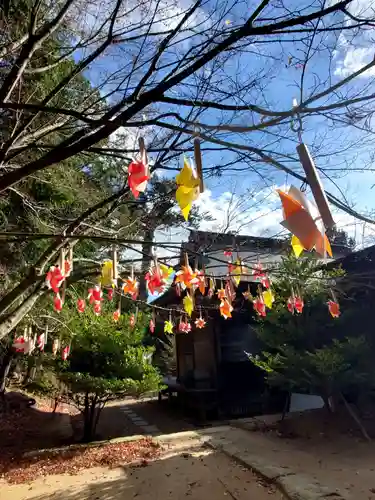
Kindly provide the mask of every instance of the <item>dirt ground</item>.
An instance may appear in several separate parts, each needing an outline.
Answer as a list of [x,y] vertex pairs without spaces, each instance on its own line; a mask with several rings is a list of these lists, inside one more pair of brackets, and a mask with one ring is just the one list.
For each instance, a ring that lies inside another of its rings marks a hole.
[[[357,500],[375,500],[375,440],[371,442],[366,442],[359,432],[355,425],[344,417],[339,420],[331,417],[322,411],[318,410],[301,414],[290,415],[282,425],[260,426],[257,430],[247,432],[249,442],[248,446],[256,450],[259,455],[270,462],[282,465],[285,469],[298,473],[307,474],[315,480],[333,487],[349,498]],[[373,426],[367,425],[370,435],[374,435]],[[261,422],[263,417],[256,417]]]
[[182,500],[188,497],[192,500],[218,500],[222,498],[241,500],[282,500],[282,495],[272,487],[264,483],[249,471],[228,459],[225,455],[203,449],[199,449],[192,452],[186,452],[155,461],[144,467],[127,467],[110,470],[106,468],[89,469],[76,476],[64,475],[50,476],[28,484],[9,486],[0,484],[0,500],[128,500],[136,498],[143,500],[163,500],[167,499]]

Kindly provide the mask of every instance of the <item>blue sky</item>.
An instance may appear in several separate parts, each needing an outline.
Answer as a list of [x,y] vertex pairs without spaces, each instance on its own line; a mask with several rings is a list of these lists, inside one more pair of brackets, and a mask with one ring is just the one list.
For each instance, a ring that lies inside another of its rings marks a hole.
[[[275,187],[296,182],[274,167],[256,164],[256,168],[260,168],[260,175],[251,171],[224,174],[220,178],[206,179],[206,191],[198,202],[201,209],[210,212],[215,221],[201,224],[203,229],[232,229],[249,234],[274,234],[282,229],[278,224],[282,218]],[[325,169],[331,180],[322,173],[322,180],[325,188],[338,197],[344,199],[358,211],[368,212],[374,208],[373,197],[374,172],[359,172],[355,170],[370,163],[372,150],[368,134],[353,128],[335,126],[325,117],[309,117],[303,120],[304,129],[303,138],[315,156],[317,166]],[[294,98],[300,99],[299,90],[302,70],[299,65],[306,46],[300,42],[286,41],[282,43],[263,44],[261,40],[250,40],[246,53],[232,57],[224,62],[211,83],[224,84],[229,94],[253,76],[261,77],[254,89],[249,89],[246,98],[255,104],[274,110],[289,110]],[[372,40],[372,29],[352,39],[346,34],[317,36],[313,46],[305,77],[303,98],[307,99],[318,78],[323,82],[317,92],[347,76],[367,63],[373,57]],[[281,132],[287,138],[277,141],[279,130],[271,129],[267,132],[252,132],[248,134],[225,134],[234,142],[273,149],[274,155],[294,155],[298,137],[286,127]],[[86,74],[96,84],[123,64],[124,57],[131,57],[133,46],[111,46],[110,51],[92,66]],[[371,241],[372,230],[345,214],[335,213],[337,224],[356,237],[359,246]],[[164,22],[156,24],[155,29],[171,26],[176,22],[173,13],[177,14],[189,4],[189,0],[172,1],[166,0],[161,4],[170,17],[164,14]],[[253,0],[237,2],[226,17],[232,27],[239,23],[255,4]],[[229,152],[210,152],[203,155],[204,167],[209,168],[235,157]],[[370,71],[350,85],[350,94],[354,95],[364,88],[370,93],[374,73]],[[218,111],[208,110],[201,119],[203,123],[216,124],[228,120],[229,116],[223,115]],[[364,15],[371,2],[364,0],[355,0],[350,7],[352,13]],[[237,125],[251,125],[251,115],[245,111],[229,118]],[[204,11],[199,12],[192,23],[200,21],[214,3],[208,2]],[[328,104],[340,98],[340,94],[320,100],[313,105]],[[294,0],[287,5],[291,10],[309,3]],[[283,158],[283,162],[302,173],[298,164]],[[346,163],[350,165],[351,173],[336,170]],[[128,26],[137,21],[135,13],[131,19],[121,21]],[[184,84],[178,91],[189,95],[189,88]],[[188,50],[190,46],[183,42],[178,50]],[[169,106],[161,105],[158,110],[165,112],[170,110]],[[188,108],[179,108],[180,115],[186,116]],[[171,238],[181,237],[182,232],[172,232]],[[172,50],[166,57],[171,61],[175,55]],[[130,132],[130,141],[134,136],[134,128]],[[140,79],[135,73],[133,83]],[[233,220],[228,228],[228,220],[231,216]],[[235,167],[245,166],[239,161]],[[165,231],[159,237],[167,238]],[[223,30],[228,29],[227,25],[223,25]],[[209,70],[210,66],[199,73]]]

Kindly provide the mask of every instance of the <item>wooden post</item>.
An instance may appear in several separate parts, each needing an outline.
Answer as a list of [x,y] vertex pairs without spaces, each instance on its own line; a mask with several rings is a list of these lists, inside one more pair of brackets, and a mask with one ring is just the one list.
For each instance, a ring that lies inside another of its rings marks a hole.
[[204,192],[203,174],[202,165],[202,161],[200,145],[200,140],[197,136],[194,140],[194,154],[197,173],[200,183],[200,193]]
[[301,143],[296,148],[302,165],[305,172],[306,178],[312,192],[319,211],[326,229],[333,229],[335,225],[329,206],[328,201],[313,160],[305,144]]

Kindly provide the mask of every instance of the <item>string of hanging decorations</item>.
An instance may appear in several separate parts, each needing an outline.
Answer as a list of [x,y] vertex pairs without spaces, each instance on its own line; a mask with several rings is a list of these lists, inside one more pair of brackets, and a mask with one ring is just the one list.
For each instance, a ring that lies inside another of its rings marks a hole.
[[[155,309],[164,309],[169,311],[169,317],[164,323],[164,332],[169,334],[178,333],[189,333],[192,329],[192,316],[194,311],[196,316],[194,324],[197,329],[205,328],[207,323],[202,314],[202,307],[196,305],[196,292],[211,299],[216,296],[219,301],[219,313],[225,319],[231,319],[233,310],[233,303],[236,297],[236,289],[244,275],[251,275],[254,282],[258,283],[256,297],[252,296],[249,289],[243,293],[243,297],[252,303],[253,309],[258,316],[265,317],[268,309],[272,309],[275,298],[269,271],[264,269],[260,261],[250,268],[238,255],[234,261],[232,249],[226,249],[223,256],[228,260],[214,259],[226,263],[228,272],[221,282],[221,286],[217,288],[217,280],[204,269],[192,268],[189,263],[188,254],[185,254],[185,262],[171,279],[175,269],[163,263],[154,255],[149,269],[143,278],[149,295],[162,294],[173,284],[177,294],[182,300],[183,309],[174,311],[179,317],[178,323],[172,315],[172,310],[142,302],[152,308],[152,315],[149,325],[149,332],[154,333],[156,324]],[[315,199],[316,205],[307,199],[303,192],[292,186],[288,192],[278,190],[282,205],[284,218],[281,224],[292,233],[292,248],[297,258],[306,250],[314,250],[325,259],[327,254],[332,256],[330,244],[325,232],[325,228],[332,228],[334,224],[317,172],[307,148],[301,140],[302,125],[298,132],[300,140],[297,150]],[[118,255],[118,245],[120,241],[115,240],[112,252],[112,259],[107,259],[102,263],[99,281],[88,289],[87,297],[78,297],[76,304],[78,313],[83,314],[89,305],[94,315],[101,315],[105,290],[108,301],[117,300],[117,306],[112,316],[114,322],[118,322],[121,317],[121,297],[126,297],[138,304],[139,298],[140,280],[136,275],[132,266],[129,275],[123,279],[119,274]],[[200,140],[198,136],[194,140],[194,150],[197,173],[188,159],[184,158],[182,170],[176,177],[176,200],[184,217],[187,221],[192,207],[203,190],[202,162],[200,148]],[[73,246],[61,249],[58,263],[50,267],[46,275],[46,284],[53,294],[53,306],[57,313],[62,311],[65,300],[67,280],[73,269]],[[150,177],[147,154],[143,138],[139,138],[139,156],[130,163],[128,170],[128,184],[135,198],[145,191]],[[30,354],[36,347],[43,351],[47,341],[47,330],[38,336],[32,335],[30,328],[26,328],[23,335],[15,338],[13,345],[15,351]],[[286,307],[291,314],[301,314],[305,305],[301,293],[292,286]],[[70,352],[70,344],[60,346],[60,339],[54,339],[51,350],[55,355],[61,346],[61,358],[66,361]],[[335,318],[340,315],[340,308],[333,290],[331,290],[332,299],[327,302],[329,313]],[[137,324],[138,306],[136,312],[130,315],[129,321],[132,328]],[[167,243],[159,246],[170,247],[177,244]],[[80,235],[70,235],[75,239]]]

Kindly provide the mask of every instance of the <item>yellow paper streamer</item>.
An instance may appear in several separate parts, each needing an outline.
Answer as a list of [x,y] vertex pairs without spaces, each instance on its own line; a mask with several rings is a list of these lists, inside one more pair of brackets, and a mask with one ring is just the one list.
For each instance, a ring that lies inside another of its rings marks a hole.
[[200,193],[199,188],[200,181],[194,174],[193,170],[185,157],[183,168],[180,173],[176,176],[176,182],[178,186],[176,193],[176,200],[181,210],[185,220],[188,220],[189,215],[193,202],[198,198]]
[[291,245],[294,253],[297,258],[299,258],[299,257],[304,250],[304,248],[297,236],[293,235],[291,241]]

